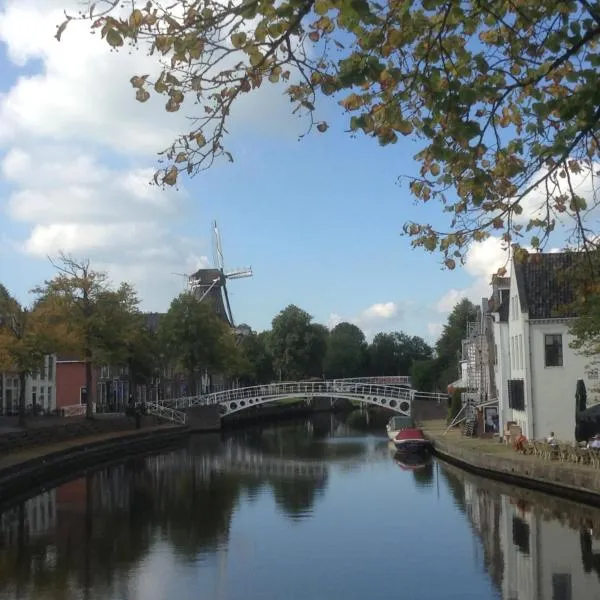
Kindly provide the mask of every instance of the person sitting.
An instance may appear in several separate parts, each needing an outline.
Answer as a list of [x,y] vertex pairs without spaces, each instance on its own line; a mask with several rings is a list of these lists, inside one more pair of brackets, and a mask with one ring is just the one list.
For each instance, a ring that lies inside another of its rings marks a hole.
[[552,431],[548,437],[546,438],[546,442],[551,445],[554,446],[558,444],[558,441],[555,436],[555,433]]
[[592,438],[588,443],[588,448],[595,449],[600,449],[600,434],[595,434]]

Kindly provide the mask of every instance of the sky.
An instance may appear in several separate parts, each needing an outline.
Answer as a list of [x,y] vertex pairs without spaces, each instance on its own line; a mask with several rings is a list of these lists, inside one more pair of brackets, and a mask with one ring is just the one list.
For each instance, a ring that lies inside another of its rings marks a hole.
[[235,321],[263,331],[278,312],[293,302],[311,314],[316,321],[331,326],[345,319],[359,325],[369,337],[379,331],[402,331],[434,341],[454,304],[464,295],[479,303],[489,292],[489,277],[507,260],[498,239],[493,238],[471,247],[465,265],[450,273],[442,268],[440,256],[413,249],[401,234],[404,221],[443,223],[437,203],[415,204],[406,184],[398,184],[398,176],[418,173],[413,157],[420,145],[407,137],[383,149],[374,139],[347,135],[347,119],[340,107],[325,100],[320,114],[332,124],[326,134],[313,133],[299,140],[308,123],[294,115],[281,87],[270,86],[246,97],[233,113],[226,142],[235,162],[223,162],[172,190],[148,185],[157,164],[157,152],[167,147],[195,108],[190,102],[177,114],[166,113],[160,100],[137,103],[129,80],[132,75],[156,71],[155,61],[141,53],[114,53],[82,23],[70,23],[60,43],[53,37],[65,9],[77,4],[77,0],[0,0],[0,281],[25,304],[31,301],[29,290],[55,273],[49,258],[62,251],[78,258],[89,258],[95,268],[106,271],[114,283],[126,280],[136,285],[144,310],[165,311],[174,297],[185,289],[184,274],[213,264],[211,221],[218,221],[226,269],[252,266],[254,277],[232,281],[228,285]]

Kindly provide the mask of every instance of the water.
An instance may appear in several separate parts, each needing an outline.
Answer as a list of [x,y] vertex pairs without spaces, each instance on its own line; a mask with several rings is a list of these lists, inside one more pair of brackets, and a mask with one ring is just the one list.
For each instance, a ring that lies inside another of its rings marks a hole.
[[600,511],[466,475],[460,470],[434,461],[415,471],[398,464],[383,434],[383,422],[366,425],[360,413],[344,419],[325,415],[309,421],[232,433],[226,437],[196,436],[180,447],[156,456],[139,457],[63,485],[4,510],[0,516],[0,599],[193,600],[381,600],[385,599],[544,600],[600,600]]

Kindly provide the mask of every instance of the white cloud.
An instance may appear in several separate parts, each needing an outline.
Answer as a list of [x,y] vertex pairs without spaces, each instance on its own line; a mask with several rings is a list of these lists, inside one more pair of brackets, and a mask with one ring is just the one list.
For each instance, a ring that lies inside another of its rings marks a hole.
[[386,331],[398,328],[398,322],[401,318],[403,314],[402,307],[398,304],[389,300],[388,302],[376,303],[368,307],[352,317],[345,318],[336,313],[331,313],[327,321],[327,326],[331,329],[341,322],[345,321],[353,324],[357,326],[364,332],[367,339],[371,339],[378,331]]
[[509,268],[509,253],[502,241],[496,237],[491,237],[481,242],[473,243],[466,254],[464,268],[469,275],[473,277],[473,283],[468,287],[461,289],[450,289],[439,300],[435,306],[440,313],[449,313],[458,301],[464,298],[468,298],[476,304],[480,303],[482,298],[489,296],[489,288],[492,275],[501,267]]
[[[156,56],[148,57],[144,50],[112,52],[99,35],[90,35],[89,23],[71,22],[59,43],[54,37],[56,26],[64,20],[64,12],[81,10],[81,0],[0,0],[0,39],[10,60],[22,70],[11,88],[0,94],[0,138],[1,174],[12,190],[0,203],[10,223],[26,226],[26,233],[17,240],[5,224],[9,245],[40,261],[60,250],[91,259],[96,267],[107,270],[115,282],[125,279],[136,284],[147,308],[165,308],[171,297],[182,289],[182,280],[171,272],[188,273],[207,264],[203,243],[177,235],[178,223],[191,202],[183,191],[165,190],[148,185],[154,171],[155,155],[190,125],[187,118],[196,107],[189,101],[177,114],[164,111],[165,98],[153,96],[146,104],[137,103],[129,80],[133,74],[157,73],[159,66]],[[266,86],[257,93],[249,94],[234,113],[235,123],[288,136],[296,126],[292,120],[278,118],[284,111],[289,115],[290,103],[282,94],[282,87]],[[281,128],[281,122],[291,123],[290,129]]]

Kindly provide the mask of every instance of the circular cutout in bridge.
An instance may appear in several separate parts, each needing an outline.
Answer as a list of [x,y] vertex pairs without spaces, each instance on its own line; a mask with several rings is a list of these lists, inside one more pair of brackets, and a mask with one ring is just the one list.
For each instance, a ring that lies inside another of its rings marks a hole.
[[397,404],[396,400],[390,400],[389,405],[391,408],[395,408],[397,405]]
[[240,407],[244,407],[245,405],[245,401],[240,401]]
[[230,410],[236,410],[237,408],[237,404],[234,402],[230,403],[229,406]]
[[410,404],[406,401],[402,401],[404,402],[401,402],[399,408],[403,411],[408,412],[410,408]]

